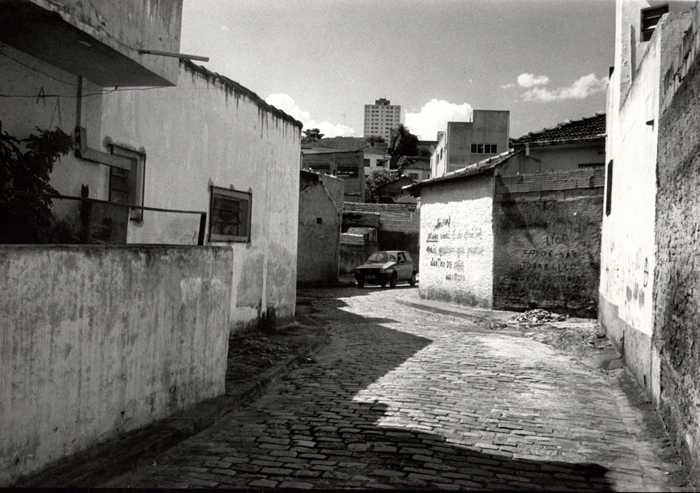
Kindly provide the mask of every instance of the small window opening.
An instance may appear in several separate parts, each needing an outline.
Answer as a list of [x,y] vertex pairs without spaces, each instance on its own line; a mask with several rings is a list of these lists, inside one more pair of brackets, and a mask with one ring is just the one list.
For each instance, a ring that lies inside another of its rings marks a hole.
[[606,193],[606,214],[608,217],[611,213],[612,183],[613,185],[613,159],[608,164],[607,174]]
[[660,6],[647,8],[641,10],[641,41],[645,42],[650,40],[657,24],[662,16],[667,13],[668,13],[669,9],[668,5],[662,5]]

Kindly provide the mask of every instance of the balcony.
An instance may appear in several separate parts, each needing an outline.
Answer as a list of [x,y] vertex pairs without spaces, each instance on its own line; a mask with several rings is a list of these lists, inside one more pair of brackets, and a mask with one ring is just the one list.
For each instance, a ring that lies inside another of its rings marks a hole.
[[107,87],[176,86],[178,71],[178,58],[140,54],[138,50],[152,50],[170,52],[179,52],[182,11],[182,0],[94,0],[88,3],[77,0],[5,0],[0,3],[0,41],[75,75],[82,76],[98,86]]

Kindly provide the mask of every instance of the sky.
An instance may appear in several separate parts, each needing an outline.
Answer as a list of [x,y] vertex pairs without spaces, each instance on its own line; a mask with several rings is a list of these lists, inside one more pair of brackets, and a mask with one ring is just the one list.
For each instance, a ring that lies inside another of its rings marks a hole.
[[304,123],[304,129],[317,128],[327,136],[363,136],[364,105],[383,97],[401,106],[404,124],[422,140],[436,140],[438,131],[445,130],[447,121],[470,121],[472,109],[510,110],[510,137],[516,137],[605,111],[607,76],[614,59],[615,1],[609,0],[184,0],[180,53],[209,56],[210,62],[197,62],[247,87],[271,104]]

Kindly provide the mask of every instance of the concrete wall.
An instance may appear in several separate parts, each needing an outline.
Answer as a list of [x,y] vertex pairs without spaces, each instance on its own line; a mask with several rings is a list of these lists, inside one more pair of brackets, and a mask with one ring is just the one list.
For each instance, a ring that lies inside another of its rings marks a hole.
[[343,199],[344,180],[326,175],[320,175],[302,170],[300,182],[299,209],[298,249],[297,258],[297,285],[318,284],[327,284],[337,281],[339,262]]
[[658,116],[659,52],[659,29],[647,44],[645,56],[630,86],[624,102],[621,102],[620,87],[626,68],[616,57],[616,69],[611,80],[609,96],[613,101],[609,106],[606,124],[608,131],[606,177],[609,172],[610,162],[613,161],[612,188],[606,182],[606,191],[610,198],[610,214],[603,214],[599,319],[613,343],[625,354],[627,363],[639,381],[647,384],[646,388],[650,391],[651,377],[651,356],[650,345],[653,328],[653,280],[655,265],[654,223],[655,219],[657,126],[645,124],[650,120],[656,120]]
[[[612,77],[608,94],[606,161],[606,176],[613,162],[612,187],[606,182],[606,192],[610,197],[610,214],[603,215],[599,311],[599,319],[609,337],[625,356],[626,363],[637,379],[657,403],[660,394],[659,365],[658,351],[651,346],[654,329],[654,283],[657,257],[655,241],[659,104],[659,93],[661,78],[674,58],[687,22],[681,14],[670,14],[658,24],[651,39],[634,49],[641,60],[625,59],[623,53],[630,55],[628,26],[624,26],[616,33],[616,69]],[[634,1],[618,6],[618,17],[625,11],[629,17],[638,5]],[[628,70],[630,66],[637,66],[635,71]]]
[[443,176],[446,172],[446,156],[445,156],[447,141],[447,133],[443,131],[439,131],[437,135],[438,139],[436,146],[431,155],[431,177],[436,177]]
[[598,165],[603,166],[605,162],[605,138],[599,140],[599,142],[591,143],[566,144],[542,146],[530,146],[530,156],[527,156],[524,150],[510,158],[503,166],[500,173],[503,176],[512,176],[526,174],[557,172],[568,170],[578,170],[580,165]]
[[670,106],[659,122],[658,180],[656,231],[657,258],[654,276],[655,287],[653,297],[655,309],[654,317],[655,331],[652,342],[654,354],[659,357],[660,393],[657,398],[660,411],[674,440],[682,452],[684,462],[690,465],[695,484],[700,486],[700,382],[697,377],[700,373],[700,329],[697,322],[700,315],[700,283],[698,277],[700,246],[697,236],[700,225],[700,181],[697,170],[700,165],[700,72],[695,64],[677,91]]
[[422,298],[454,302],[467,305],[491,308],[493,301],[493,250],[494,246],[493,217],[494,182],[493,176],[477,176],[465,181],[455,181],[427,186],[421,190],[420,231],[420,273],[419,293]]
[[[11,57],[0,57],[0,84],[8,94],[34,96],[18,98],[0,98],[0,120],[2,124],[2,131],[21,139],[36,132],[36,127],[43,129],[53,129],[58,127],[69,135],[73,134],[77,121],[77,95],[78,77],[66,72],[0,42],[0,50]],[[76,158],[73,153],[62,157],[60,162],[55,166],[51,179],[52,186],[62,194],[80,197],[81,183],[89,186],[92,198],[108,199],[109,174],[108,168]],[[84,120],[99,123],[102,105],[102,98],[98,96],[83,97],[82,114]],[[88,132],[89,145],[97,149],[105,150],[100,141],[99,132]],[[84,94],[98,94],[103,89],[84,81]],[[46,95],[53,95],[58,97],[37,97],[42,91]]]
[[494,204],[494,308],[505,309],[526,310],[533,306],[561,313],[594,318],[597,313],[597,293],[600,271],[600,241],[603,198],[601,194],[591,197],[581,197],[568,200],[521,200]]
[[[345,181],[345,201],[354,202],[364,202],[365,194],[364,155],[362,150],[356,151],[343,151],[335,153],[304,153],[302,165],[303,169],[311,169],[316,172],[337,175]],[[349,170],[352,170],[352,176],[345,175]]]
[[193,64],[181,62],[177,88],[122,92],[104,96],[101,122],[92,122],[104,140],[147,153],[144,199],[145,205],[153,207],[209,211],[210,185],[252,193],[252,223],[250,243],[229,243],[235,257],[231,306],[231,330],[241,330],[256,324],[259,320],[290,319],[294,313],[296,290],[296,259],[299,195],[300,124],[267,104],[249,90]]
[[[448,122],[447,131],[447,159],[446,172],[450,172],[485,159],[491,156],[507,151],[509,146],[509,111],[473,110],[472,122]],[[485,154],[471,154],[471,143],[497,144],[497,152]]]
[[[251,243],[230,243],[237,260],[233,268],[233,285],[231,303],[231,330],[241,330],[257,324],[262,318],[287,320],[293,317],[295,303],[300,135],[301,124],[266,103],[248,89],[188,62],[180,62],[178,87],[119,91],[100,96],[101,89],[84,81],[81,115],[77,115],[77,77],[2,44],[3,51],[32,69],[0,56],[0,80],[8,93],[36,95],[42,90],[59,98],[0,98],[0,113],[4,131],[23,139],[38,127],[58,126],[71,135],[78,121],[87,131],[88,146],[107,153],[112,143],[145,154],[144,206],[208,212],[210,207],[210,185],[250,192],[252,196]],[[79,196],[82,183],[89,186],[91,198],[106,200],[109,196],[109,167],[77,158],[72,152],[55,165],[50,183],[62,194]],[[157,232],[161,242],[181,242],[182,216],[160,214],[154,217],[146,214],[144,222],[129,224],[134,227]],[[71,83],[63,85],[50,77]],[[44,76],[33,69],[49,74]]]
[[53,461],[120,434],[138,428],[224,392],[232,263],[232,249],[212,247],[26,247],[0,247],[0,375],[0,486],[7,485],[19,476],[34,472]]
[[47,0],[30,0],[45,9],[57,11],[65,21],[85,32],[164,78],[174,83],[177,79],[177,58],[137,54],[140,48],[170,52],[179,52],[182,14],[182,0],[121,0],[117,2],[106,0],[92,0],[88,3],[81,0],[62,0],[58,2]]

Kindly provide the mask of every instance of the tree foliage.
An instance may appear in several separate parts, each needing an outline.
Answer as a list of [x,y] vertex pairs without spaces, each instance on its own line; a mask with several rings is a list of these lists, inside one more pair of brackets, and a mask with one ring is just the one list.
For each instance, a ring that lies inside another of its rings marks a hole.
[[419,140],[417,136],[411,133],[403,124],[399,124],[396,134],[392,138],[389,144],[387,152],[393,158],[397,159],[403,156],[416,156],[420,155],[420,151],[418,145]]
[[365,138],[365,139],[369,144],[373,146],[378,143],[385,143],[386,141],[383,136],[371,135]]
[[306,144],[314,142],[321,140],[324,136],[317,127],[312,129],[308,129],[303,131],[304,136],[302,138],[302,144]]
[[377,202],[380,198],[374,194],[377,188],[385,184],[398,179],[398,174],[394,171],[383,169],[374,169],[365,177],[365,202]]
[[73,139],[60,129],[44,130],[37,128],[38,134],[33,134],[24,139],[20,140],[4,132],[0,132],[0,243],[44,243],[52,240],[47,236],[54,218],[51,213],[51,196],[58,193],[49,183],[54,163],[74,147]]

